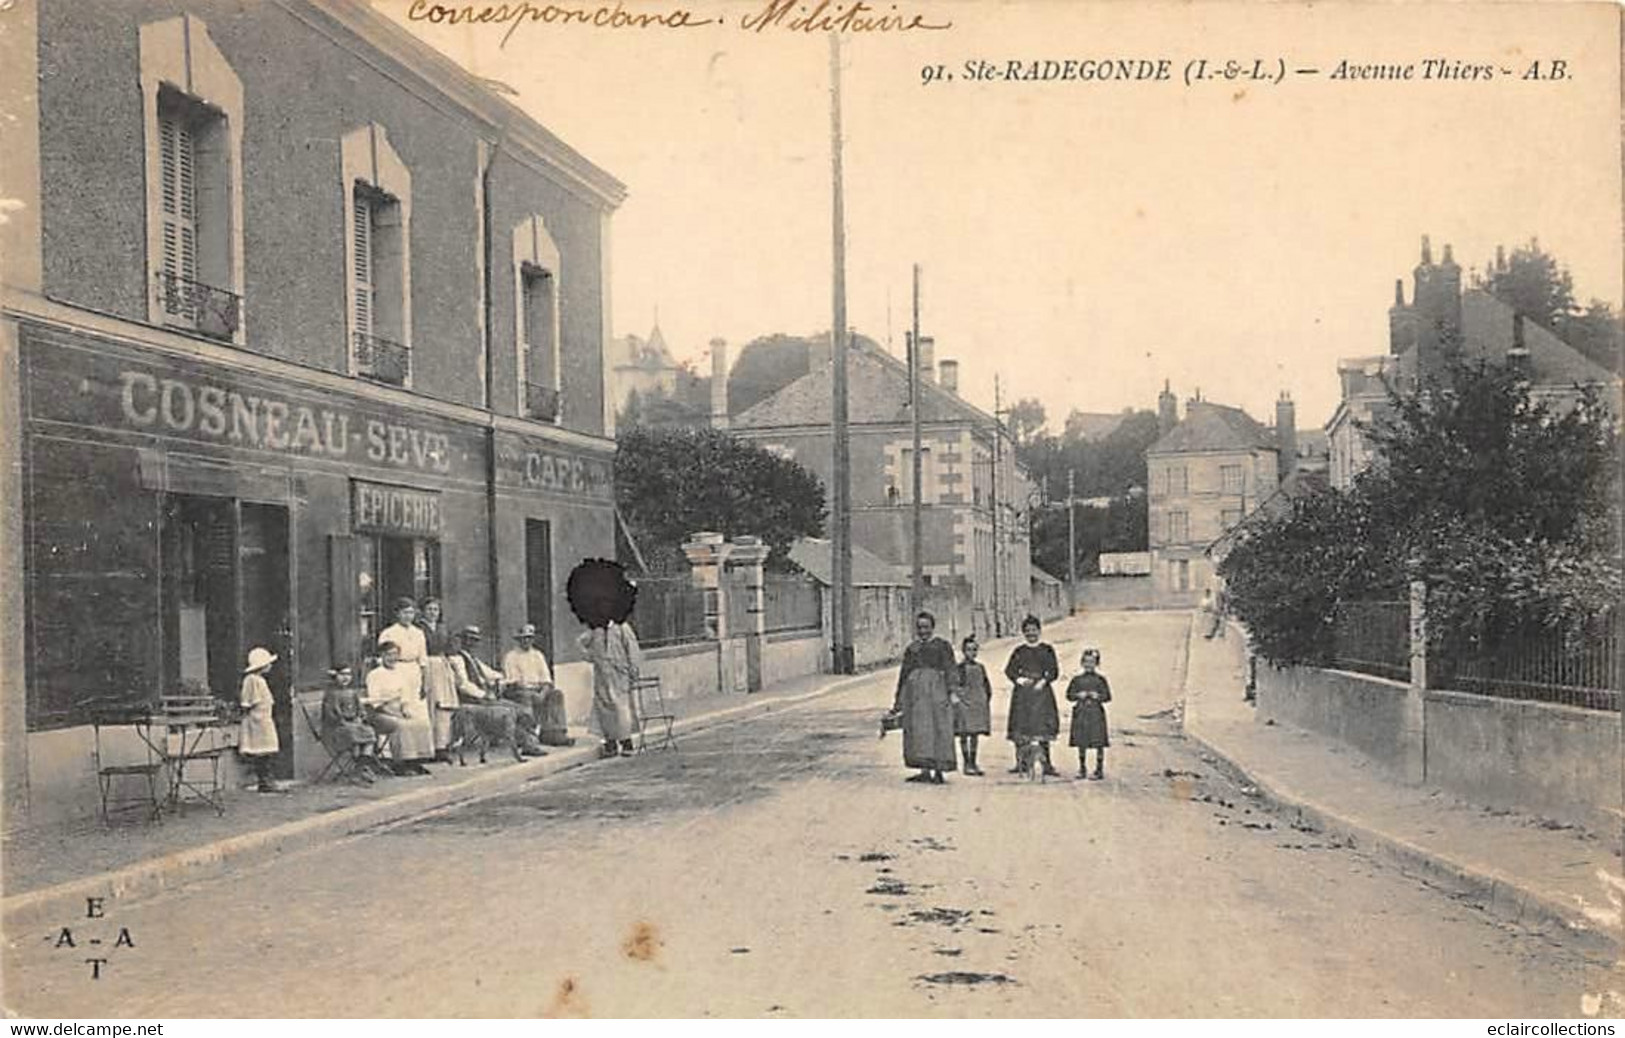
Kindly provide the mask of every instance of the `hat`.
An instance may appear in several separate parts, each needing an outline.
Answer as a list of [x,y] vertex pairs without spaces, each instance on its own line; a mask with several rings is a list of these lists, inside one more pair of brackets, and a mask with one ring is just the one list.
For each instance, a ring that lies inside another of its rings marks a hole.
[[532,638],[536,637],[537,631],[535,625],[531,623],[525,623],[517,629],[514,635],[515,638]]
[[477,625],[470,624],[462,628],[458,633],[459,637],[471,640],[480,640],[482,637],[482,629]]
[[245,674],[256,672],[269,667],[278,659],[277,655],[262,647],[255,647],[248,652],[247,665],[244,670]]

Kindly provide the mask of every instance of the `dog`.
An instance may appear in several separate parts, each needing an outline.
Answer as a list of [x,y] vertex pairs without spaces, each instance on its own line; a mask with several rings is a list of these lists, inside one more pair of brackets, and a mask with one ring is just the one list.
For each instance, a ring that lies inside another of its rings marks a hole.
[[1033,737],[1023,741],[1017,751],[1017,762],[1020,773],[1030,781],[1047,782],[1042,765],[1041,741]]
[[506,712],[507,721],[499,723],[493,713],[482,710],[478,711],[463,707],[453,711],[452,724],[452,748],[456,750],[458,766],[466,766],[466,753],[471,747],[477,752],[479,764],[487,764],[487,750],[493,744],[506,740],[516,761],[524,760],[519,739],[513,724],[512,712]]

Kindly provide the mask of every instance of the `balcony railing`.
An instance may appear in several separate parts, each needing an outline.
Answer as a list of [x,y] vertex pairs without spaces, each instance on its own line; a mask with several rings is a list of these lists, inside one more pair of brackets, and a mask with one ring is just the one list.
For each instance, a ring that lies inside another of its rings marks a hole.
[[164,315],[185,324],[208,337],[231,341],[242,323],[242,297],[232,292],[160,270],[156,276],[160,301]]
[[369,333],[355,332],[353,338],[358,373],[367,378],[393,385],[405,385],[410,373],[411,350],[409,346]]
[[562,395],[559,390],[549,386],[527,381],[525,385],[525,406],[526,416],[536,420],[553,423],[559,420],[561,411]]

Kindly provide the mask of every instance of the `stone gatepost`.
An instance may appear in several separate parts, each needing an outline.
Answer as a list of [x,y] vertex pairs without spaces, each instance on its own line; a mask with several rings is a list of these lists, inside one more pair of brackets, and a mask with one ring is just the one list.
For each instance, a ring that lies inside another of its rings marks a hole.
[[765,561],[771,549],[758,538],[753,536],[738,536],[731,542],[728,558],[728,567],[742,571],[747,602],[747,629],[733,633],[742,637],[745,650],[745,691],[756,692],[763,688],[762,663],[766,631],[765,604]]
[[730,548],[722,534],[713,532],[699,532],[681,546],[691,566],[691,580],[703,593],[707,636],[715,642],[717,657],[717,688],[718,692],[731,691],[733,686],[731,656],[728,650],[728,628],[723,576]]
[[1420,784],[1426,781],[1426,694],[1428,686],[1428,653],[1427,590],[1424,581],[1412,580],[1409,586],[1409,646],[1410,680],[1407,690],[1402,731],[1405,776],[1408,781]]

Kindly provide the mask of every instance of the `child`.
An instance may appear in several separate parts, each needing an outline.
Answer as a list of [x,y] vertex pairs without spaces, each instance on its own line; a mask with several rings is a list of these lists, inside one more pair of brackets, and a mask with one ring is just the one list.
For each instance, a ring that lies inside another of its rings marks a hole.
[[279,741],[273,717],[274,697],[264,675],[278,657],[262,647],[255,647],[249,652],[240,693],[240,704],[244,711],[240,724],[238,752],[252,764],[258,780],[258,788],[261,793],[273,793],[282,791],[272,777],[272,768],[279,751]]
[[[1078,749],[1079,765],[1079,778],[1103,779],[1104,750],[1109,744],[1104,704],[1111,699],[1110,687],[1105,677],[1096,670],[1102,656],[1098,649],[1088,648],[1082,653],[1081,662],[1083,670],[1070,681],[1065,698],[1074,703],[1069,744]],[[1096,750],[1096,765],[1091,777],[1087,771],[1086,755],[1089,748]]]
[[981,776],[985,773],[977,766],[978,737],[990,734],[991,725],[990,712],[991,688],[984,666],[976,661],[979,647],[974,635],[967,635],[962,642],[963,659],[959,666],[960,701],[954,708],[955,733],[959,736],[964,765],[961,771],[968,776]]

